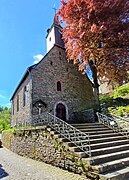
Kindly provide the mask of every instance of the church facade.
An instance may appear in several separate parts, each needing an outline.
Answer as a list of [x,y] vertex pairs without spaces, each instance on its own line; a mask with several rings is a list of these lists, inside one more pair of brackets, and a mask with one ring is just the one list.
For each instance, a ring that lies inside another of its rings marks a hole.
[[[54,21],[52,27],[47,31],[48,33],[46,38],[47,40],[47,53],[40,62],[28,68],[25,73],[19,84],[14,92],[11,99],[12,103],[12,115],[11,126],[13,127],[17,125],[22,123],[29,122],[29,123],[33,122],[34,117],[38,115],[41,116],[43,112],[48,112],[58,117],[67,122],[74,121],[82,113],[86,110],[94,108],[95,100],[93,93],[92,85],[85,75],[82,75],[78,70],[77,66],[74,65],[72,61],[70,62],[67,61],[66,54],[63,41],[61,37],[61,26]],[[89,117],[91,116],[89,113]]]

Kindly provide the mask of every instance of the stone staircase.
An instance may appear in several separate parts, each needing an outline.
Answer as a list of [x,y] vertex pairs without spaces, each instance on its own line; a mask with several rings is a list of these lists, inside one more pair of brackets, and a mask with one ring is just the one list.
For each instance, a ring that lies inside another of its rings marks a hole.
[[129,180],[129,141],[127,137],[129,137],[129,122],[123,119],[119,121],[108,117],[99,113],[99,122],[95,123],[87,123],[69,124],[62,120],[49,113],[45,113],[43,118],[34,122],[35,126],[39,125],[42,126],[43,124],[47,125],[47,129],[66,146],[71,151],[76,155],[85,163],[90,167],[90,173],[96,175],[97,179],[106,180]]
[[[79,141],[78,143],[78,147],[73,144],[75,143],[70,142],[66,142],[68,147],[70,151],[72,151],[81,158],[82,158],[82,161],[87,163],[90,164],[92,172],[99,175],[99,178],[103,180],[128,180],[129,178],[129,140],[125,137],[119,133],[115,132],[111,129],[107,127],[100,123],[85,123],[81,124],[70,124],[73,126],[77,129],[78,129],[82,132],[89,134],[90,139],[91,153],[92,157],[88,157],[85,153],[80,150],[79,145]],[[62,140],[66,141],[66,139],[62,137]],[[85,143],[85,139],[81,141]],[[72,132],[69,132],[71,135],[72,136]]]

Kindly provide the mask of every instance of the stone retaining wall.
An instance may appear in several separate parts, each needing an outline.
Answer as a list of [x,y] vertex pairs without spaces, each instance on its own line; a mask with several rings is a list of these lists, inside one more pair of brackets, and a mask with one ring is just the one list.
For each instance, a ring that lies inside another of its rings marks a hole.
[[89,166],[81,161],[81,159],[74,154],[75,153],[69,151],[67,146],[66,143],[61,142],[57,137],[49,132],[45,126],[41,128],[40,128],[19,130],[15,130],[14,132],[4,132],[2,136],[3,145],[14,152],[20,155],[28,157],[33,159],[42,161],[61,168],[71,171],[75,173],[84,174],[88,175]]

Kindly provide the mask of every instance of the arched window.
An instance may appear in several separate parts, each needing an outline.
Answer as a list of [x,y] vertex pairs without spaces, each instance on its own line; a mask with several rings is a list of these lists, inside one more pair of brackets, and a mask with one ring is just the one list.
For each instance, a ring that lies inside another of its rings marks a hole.
[[57,91],[61,91],[61,82],[59,80],[57,83]]
[[17,113],[19,110],[19,95],[17,95]]
[[23,92],[23,107],[26,105],[27,101],[27,89],[25,85]]

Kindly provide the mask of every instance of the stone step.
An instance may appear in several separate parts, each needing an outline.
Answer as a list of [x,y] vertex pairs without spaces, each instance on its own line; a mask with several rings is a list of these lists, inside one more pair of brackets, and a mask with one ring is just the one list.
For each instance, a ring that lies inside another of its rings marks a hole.
[[[127,139],[123,139],[125,140],[119,140],[108,142],[101,143],[95,144],[90,144],[91,148],[91,150],[99,149],[98,150],[100,151],[101,148],[115,147],[116,146],[122,145],[129,144],[129,140]],[[78,147],[76,147],[74,143],[70,142],[68,139],[62,138],[60,138],[58,139],[62,142],[66,142],[68,147],[71,147],[72,151],[78,151]],[[79,147],[81,144],[81,142],[83,143],[87,143],[87,141],[85,140],[80,141],[75,141]]]
[[129,155],[129,150],[124,150],[126,151],[122,151],[108,154],[101,155],[90,158],[83,159],[83,161],[89,162],[91,165],[97,165],[108,162],[115,160],[116,160],[128,157]]
[[94,123],[95,122],[91,123],[71,123],[70,125],[78,127],[76,126],[96,126],[103,125],[103,124],[98,122]]
[[110,129],[107,127],[102,127],[104,128],[98,127],[100,128],[96,127],[98,128],[87,128],[89,127],[83,129],[81,128],[82,129],[79,128],[77,129],[83,132],[85,131],[87,133],[97,131],[105,131]]
[[[77,147],[76,146],[73,142],[67,141],[66,144],[67,142],[67,146],[74,149],[75,148],[79,148]],[[75,142],[79,147],[81,145],[81,143],[86,144],[87,144],[89,143],[85,140],[81,140],[83,141],[75,141]],[[76,150],[75,149],[75,151],[76,151]]]
[[[90,124],[86,123],[88,124],[73,124],[74,127],[87,134],[89,134],[90,140],[91,151],[92,157],[88,157],[88,155],[82,152],[81,152],[80,148],[75,146],[73,142],[67,142],[69,150],[73,152],[81,158],[85,162],[90,164],[93,171],[95,173],[99,174],[101,180],[129,180],[129,167],[126,166],[129,166],[129,140],[125,137],[123,136],[119,133],[115,132],[111,129],[99,123],[95,123],[94,126],[91,122]],[[86,143],[88,142],[86,141],[82,138],[82,142],[85,148],[86,147],[87,147]],[[77,145],[79,146],[82,144],[78,141],[76,141]]]
[[59,134],[59,137],[66,137],[66,138],[70,136],[72,139],[71,140],[79,139],[78,138],[79,136],[80,140],[85,140],[86,138],[87,136],[88,138],[88,134],[82,133],[83,134],[80,133],[79,135],[79,133],[75,135],[75,133],[71,132],[70,133],[62,134],[63,135]]
[[107,133],[103,134],[92,135],[88,136],[91,138],[89,139],[101,138],[112,137],[116,136],[120,136],[120,134],[118,133],[112,133],[108,134],[110,133],[106,134]]
[[[100,134],[104,134],[108,133],[106,134],[113,133],[115,132],[113,130],[109,130],[109,128],[105,127],[103,128],[99,128],[101,129],[97,128],[93,129],[94,128],[89,129],[91,128],[87,129],[83,129],[85,130],[80,129],[76,129],[80,131],[78,131],[77,132],[81,131],[80,132],[87,134],[93,135]],[[70,135],[71,134],[75,132],[74,130],[70,130],[68,131]],[[51,131],[51,128],[46,128],[50,131]],[[62,132],[63,132],[63,131],[62,130]],[[66,133],[67,133],[67,132],[66,131]]]
[[118,152],[126,150],[129,150],[129,144],[123,144],[125,145],[113,146],[104,148],[92,150],[91,151],[92,156],[95,156],[107,154],[111,153]]
[[[117,133],[113,133],[115,132],[112,133],[108,134],[110,133],[106,134],[100,134],[94,135],[96,134],[88,136],[91,138],[89,139],[102,138],[111,137],[109,136],[113,137],[114,136],[118,136],[121,134]],[[59,133],[55,131],[49,129],[50,133],[54,135],[55,134],[56,135],[57,134],[58,136]],[[69,135],[74,136],[73,131],[68,133],[71,134]],[[84,134],[83,136],[85,136]],[[85,134],[86,134],[86,133],[85,132]],[[66,134],[65,133],[65,135],[66,135]],[[87,133],[87,135],[88,135],[88,134]]]
[[102,164],[100,164],[96,166],[92,166],[92,170],[93,170],[98,173],[104,173],[113,171],[124,168],[124,167],[129,166],[129,157],[125,158],[124,158],[112,161]]
[[121,169],[116,171],[103,174],[99,174],[100,180],[129,180],[129,167],[126,167]]
[[82,129],[93,128],[102,128],[107,127],[102,124],[98,124],[100,125],[84,125],[72,126],[78,129]]
[[94,144],[107,142],[114,141],[127,139],[125,137],[121,135],[121,136],[110,137],[102,138],[94,139],[90,139],[90,143],[91,145]]
[[[95,131],[91,132],[93,131],[87,133],[90,135],[103,134],[107,134],[114,133],[114,131],[110,129],[103,131]],[[82,132],[86,133],[86,130],[79,130]]]
[[92,149],[97,149],[109,147],[114,147],[120,145],[129,144],[129,140],[128,139],[124,139],[122,140],[118,140],[109,142],[105,142],[96,144],[91,144],[91,149],[94,150]]
[[74,155],[78,156],[80,158],[84,158],[88,156],[85,152],[74,152]]
[[[93,156],[97,156],[111,153],[118,152],[126,150],[129,150],[129,143],[127,144],[117,146],[113,146],[99,149],[94,149],[96,150],[91,149],[91,155]],[[74,151],[72,152],[77,152],[82,151],[80,149],[81,145],[78,145],[78,147],[73,144],[72,148],[71,146],[68,146],[69,150]],[[82,146],[87,148],[87,145],[89,144],[86,143]]]

